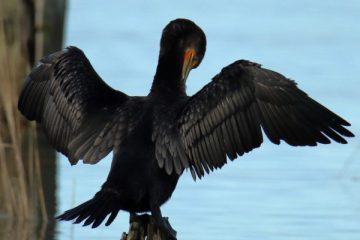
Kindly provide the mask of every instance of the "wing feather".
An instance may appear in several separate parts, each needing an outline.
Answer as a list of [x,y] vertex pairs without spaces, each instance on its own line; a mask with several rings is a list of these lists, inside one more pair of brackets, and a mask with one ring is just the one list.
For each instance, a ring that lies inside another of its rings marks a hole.
[[118,121],[125,116],[129,118],[129,114],[121,110],[130,103],[132,99],[123,93],[115,90],[110,87],[99,77],[82,51],[75,47],[70,47],[50,55],[43,58],[27,77],[19,98],[18,107],[22,114],[28,119],[37,121],[43,128],[51,144],[59,151],[69,157],[70,162],[74,164],[81,158],[87,163],[96,163],[113,149],[116,135],[126,135],[127,129],[122,126],[121,131],[115,131],[121,126],[126,125],[125,121]]
[[[157,149],[165,150],[176,141],[178,151],[184,151],[186,156],[180,157],[186,159],[187,165],[194,177],[200,177],[214,169],[222,167],[227,161],[227,157],[232,160],[238,156],[260,146],[263,141],[262,129],[272,143],[279,144],[282,140],[293,146],[314,146],[318,143],[329,144],[331,139],[340,143],[346,143],[345,137],[355,136],[345,126],[351,126],[348,122],[311,98],[304,92],[298,88],[295,82],[274,71],[263,68],[258,64],[241,59],[226,67],[206,86],[186,101],[176,122],[177,129],[173,129],[167,133],[171,137],[169,142],[157,144]],[[175,163],[178,174],[180,165],[184,170],[184,164]],[[158,158],[158,153],[157,158],[161,168],[163,159]],[[167,172],[171,174],[171,166],[167,165]],[[176,152],[171,154],[170,158],[174,159]]]

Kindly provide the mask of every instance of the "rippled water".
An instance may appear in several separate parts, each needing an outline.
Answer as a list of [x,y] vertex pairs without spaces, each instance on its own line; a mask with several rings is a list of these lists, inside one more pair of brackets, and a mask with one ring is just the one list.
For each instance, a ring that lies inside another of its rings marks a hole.
[[[191,73],[188,82],[188,93],[193,94],[206,83],[223,67],[240,58],[256,61],[297,81],[302,89],[353,124],[351,131],[360,136],[359,80],[360,72],[360,27],[360,2],[356,0],[340,1],[189,1],[127,1],[98,1],[72,0],[69,5],[66,39],[66,45],[75,45],[83,49],[97,71],[110,85],[131,95],[147,95],[156,66],[162,28],[172,19],[180,17],[190,18],[203,28],[208,38],[207,52],[202,65]],[[356,138],[350,140],[348,145],[333,144],[314,148],[294,148],[281,143],[279,147],[266,141],[263,146],[229,164],[200,181],[193,182],[189,174],[184,174],[171,200],[162,207],[163,215],[168,216],[180,239],[309,239],[324,240],[339,239],[356,240],[360,238],[360,141]],[[111,161],[110,157],[93,166],[79,164],[72,168],[64,157],[60,157],[58,180],[58,214],[92,197],[106,178]],[[128,213],[122,212],[110,227],[86,228],[66,222],[57,223],[55,239],[119,239],[122,232],[128,230]]]

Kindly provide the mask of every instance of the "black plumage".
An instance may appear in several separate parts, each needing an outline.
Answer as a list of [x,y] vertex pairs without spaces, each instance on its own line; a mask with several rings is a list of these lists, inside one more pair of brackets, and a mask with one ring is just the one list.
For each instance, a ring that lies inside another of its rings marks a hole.
[[232,160],[260,146],[263,141],[262,129],[273,143],[278,144],[282,140],[293,146],[314,146],[319,143],[328,144],[331,139],[340,143],[346,143],[345,137],[353,137],[352,133],[345,128],[349,123],[314,100],[298,88],[295,82],[276,72],[263,68],[259,64],[244,60],[237,61],[224,68],[210,82],[194,95],[190,97],[185,94],[185,83],[190,70],[199,65],[205,53],[206,43],[205,33],[190,20],[178,19],[169,23],[165,28],[161,37],[159,60],[151,91],[146,97],[132,97],[111,88],[99,77],[82,51],[74,46],[43,58],[28,76],[19,99],[19,110],[30,120],[36,120],[43,128],[51,144],[74,164],[81,160],[86,163],[95,164],[113,150],[113,161],[108,178],[94,198],[58,216],[62,220],[72,220],[96,227],[110,214],[106,225],[110,224],[120,210],[136,213],[151,211],[159,226],[168,233],[170,237],[175,238],[175,234],[162,220],[160,206],[170,198],[180,176],[185,169],[190,169],[194,179],[221,167],[225,164],[228,158]]

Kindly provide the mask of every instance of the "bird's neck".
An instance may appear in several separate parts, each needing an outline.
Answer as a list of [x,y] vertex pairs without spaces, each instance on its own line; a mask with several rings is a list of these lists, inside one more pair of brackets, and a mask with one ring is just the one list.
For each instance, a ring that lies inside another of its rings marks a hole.
[[156,72],[151,89],[150,95],[159,96],[169,98],[176,98],[180,96],[186,96],[186,88],[185,83],[182,79],[181,73],[182,69],[182,65],[181,60],[173,57],[167,56],[160,56],[159,59],[157,68]]

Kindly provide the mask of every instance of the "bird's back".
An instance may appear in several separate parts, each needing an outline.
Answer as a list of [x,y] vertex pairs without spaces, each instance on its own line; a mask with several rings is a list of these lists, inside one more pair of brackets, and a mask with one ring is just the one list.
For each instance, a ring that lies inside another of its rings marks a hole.
[[170,175],[166,173],[164,169],[159,167],[155,155],[155,148],[154,135],[159,128],[161,122],[162,126],[171,126],[172,116],[176,115],[175,109],[168,106],[159,106],[150,99],[146,98],[134,99],[134,102],[129,102],[128,111],[137,111],[131,124],[131,130],[114,153],[113,161],[111,169],[107,179],[103,186],[103,189],[110,188],[119,192],[122,196],[122,207],[126,210],[136,212],[149,211],[151,202],[154,201],[163,203],[169,199],[176,186],[179,176],[175,173]]

